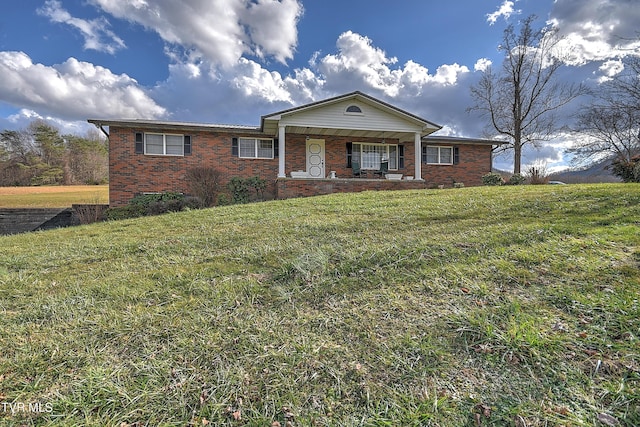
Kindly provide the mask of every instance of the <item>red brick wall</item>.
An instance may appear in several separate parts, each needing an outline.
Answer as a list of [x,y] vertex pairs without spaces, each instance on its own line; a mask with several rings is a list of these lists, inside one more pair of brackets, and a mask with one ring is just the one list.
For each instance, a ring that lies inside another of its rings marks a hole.
[[[422,177],[429,187],[436,187],[440,185],[451,188],[455,182],[461,182],[466,186],[477,186],[482,185],[482,176],[491,171],[491,146],[483,145],[457,145],[459,152],[459,164],[453,165],[429,165],[422,162]],[[379,139],[367,138],[337,137],[308,135],[312,138],[325,139],[325,166],[327,176],[330,171],[335,171],[338,178],[352,178],[352,170],[347,167],[346,146],[347,142],[363,142],[380,143]],[[291,171],[306,170],[306,135],[287,134],[286,141],[286,172],[288,177]],[[404,167],[392,173],[400,173],[406,176],[413,176],[415,172],[415,152],[413,143],[404,143]],[[390,144],[398,144],[399,140],[386,140]],[[436,144],[446,146],[446,144]]]
[[[462,183],[466,186],[478,186],[482,185],[482,176],[491,172],[491,146],[483,145],[458,145],[459,151],[459,164],[453,165],[433,165],[422,163],[422,174],[429,187],[436,187],[440,185],[447,187],[451,187],[455,183]],[[444,146],[446,144],[436,144]]]
[[[191,135],[192,156],[158,156],[135,154],[135,132],[157,132],[157,130],[110,127],[109,156],[110,206],[123,206],[138,194],[148,192],[162,192],[166,191],[188,193],[188,186],[184,176],[190,168],[202,166],[212,167],[221,173],[223,186],[234,176],[245,177],[258,176],[267,181],[265,196],[269,198],[280,196],[285,189],[289,195],[294,191],[289,180],[282,181],[285,188],[275,187],[278,170],[278,159],[243,159],[232,155],[232,137],[269,137],[251,132],[245,134],[238,132],[187,131],[178,128],[163,132]],[[490,171],[491,147],[478,145],[459,145],[460,164],[448,166],[422,164],[422,173],[426,183],[412,183],[420,188],[442,185],[449,187],[455,182],[462,182],[465,186],[482,185],[481,177]],[[325,139],[326,157],[325,164],[327,176],[330,171],[336,171],[337,178],[352,178],[352,171],[347,166],[347,143],[353,141],[379,143],[380,139],[322,136],[307,135],[311,138]],[[288,177],[291,171],[306,170],[306,135],[296,134],[286,134],[285,170]],[[332,183],[326,184],[318,183],[318,195],[330,187],[335,191],[361,191],[365,189],[384,189],[399,183],[381,180],[377,183],[370,180],[359,180],[357,184],[347,185]],[[414,143],[404,143],[405,168],[395,171],[409,177],[414,175]],[[399,140],[386,140],[390,144],[397,144]],[[310,186],[299,192],[307,193]],[[367,183],[367,188],[362,187]]]
[[278,169],[278,159],[243,159],[232,155],[232,137],[256,137],[255,133],[251,134],[216,132],[194,132],[177,129],[173,131],[164,130],[165,133],[175,133],[191,135],[192,156],[160,156],[135,154],[135,132],[151,132],[151,129],[136,129],[111,127],[109,141],[109,168],[110,206],[123,206],[138,194],[146,192],[162,192],[166,191],[188,193],[188,186],[184,176],[188,169],[203,166],[212,167],[222,173],[222,186],[235,176],[247,177],[258,176],[267,180],[266,197],[275,195],[275,181]]

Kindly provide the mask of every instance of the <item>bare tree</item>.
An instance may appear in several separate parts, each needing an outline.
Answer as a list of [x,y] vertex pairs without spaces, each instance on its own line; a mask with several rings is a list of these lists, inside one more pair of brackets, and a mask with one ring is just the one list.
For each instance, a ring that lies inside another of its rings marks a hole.
[[29,155],[34,153],[36,148],[35,147],[33,139],[29,132],[22,130],[5,130],[0,132],[0,146],[9,158],[21,162],[26,162]]
[[192,195],[198,198],[204,207],[208,207],[213,206],[216,202],[218,194],[220,190],[221,173],[215,169],[210,167],[203,166],[201,167],[195,167],[190,169],[186,172],[185,179]]
[[624,62],[625,67],[624,71],[614,77],[605,84],[604,98],[611,104],[619,107],[634,110],[640,113],[640,50],[636,49],[635,56],[628,56]]
[[631,162],[634,157],[640,155],[640,57],[626,57],[624,71],[603,84],[598,92],[594,93],[594,101],[584,108],[578,116],[576,131],[581,135],[569,152],[575,155],[575,162],[580,163],[602,158],[611,158],[615,161],[623,164]]
[[92,139],[96,134],[91,134],[86,137],[82,137],[73,135],[66,135],[63,137],[66,142],[65,164],[67,165],[68,173],[71,183],[94,184],[99,184],[107,181],[108,175],[108,157],[107,148],[103,138],[98,138]]
[[30,185],[35,176],[39,173],[41,161],[36,148],[32,135],[27,130],[5,130],[0,132],[0,186]]
[[584,92],[583,85],[568,85],[555,81],[556,74],[563,64],[559,49],[560,39],[556,29],[548,27],[537,29],[532,28],[536,17],[532,15],[522,21],[519,34],[512,24],[504,30],[503,44],[498,48],[506,53],[500,72],[494,72],[490,66],[484,71],[479,83],[471,88],[471,94],[476,103],[468,110],[477,111],[490,121],[490,128],[507,139],[508,143],[502,146],[503,150],[508,149],[514,152],[514,174],[520,174],[521,168],[522,147],[528,144],[536,145],[541,142],[550,140],[559,128],[557,121],[557,111]]

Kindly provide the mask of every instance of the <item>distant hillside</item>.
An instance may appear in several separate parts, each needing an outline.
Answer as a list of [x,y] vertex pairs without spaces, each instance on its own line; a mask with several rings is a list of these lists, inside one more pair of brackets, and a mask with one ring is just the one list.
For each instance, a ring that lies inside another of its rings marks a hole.
[[621,182],[620,179],[612,174],[610,168],[611,160],[606,160],[596,163],[595,163],[590,166],[578,169],[572,169],[553,174],[551,175],[550,179],[561,181],[567,183],[610,183]]
[[[618,183],[622,181],[612,174],[609,168],[612,160],[605,160],[586,167],[565,170],[560,172],[553,173],[549,175],[549,180],[560,181],[567,183]],[[502,175],[505,180],[513,174],[510,172],[497,169],[493,169],[493,171]],[[526,170],[523,170],[523,173],[526,177]]]

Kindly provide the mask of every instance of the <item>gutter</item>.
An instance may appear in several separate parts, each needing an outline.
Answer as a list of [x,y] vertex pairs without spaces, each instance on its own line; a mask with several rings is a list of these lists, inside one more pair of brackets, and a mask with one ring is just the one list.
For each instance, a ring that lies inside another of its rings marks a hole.
[[109,133],[106,131],[101,122],[99,122],[90,119],[88,122],[93,124],[102,131],[103,134],[108,138],[110,137]]

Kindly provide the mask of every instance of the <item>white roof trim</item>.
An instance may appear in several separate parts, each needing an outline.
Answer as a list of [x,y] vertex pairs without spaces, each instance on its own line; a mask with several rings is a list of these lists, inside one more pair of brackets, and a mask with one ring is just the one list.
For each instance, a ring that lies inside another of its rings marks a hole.
[[279,121],[284,117],[293,115],[300,112],[323,107],[348,100],[357,100],[366,104],[373,105],[380,109],[402,117],[410,121],[421,124],[424,130],[429,129],[433,132],[442,128],[441,126],[384,102],[358,91],[327,99],[267,115],[262,117],[263,129],[265,121]]

